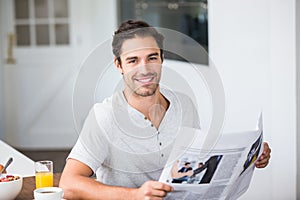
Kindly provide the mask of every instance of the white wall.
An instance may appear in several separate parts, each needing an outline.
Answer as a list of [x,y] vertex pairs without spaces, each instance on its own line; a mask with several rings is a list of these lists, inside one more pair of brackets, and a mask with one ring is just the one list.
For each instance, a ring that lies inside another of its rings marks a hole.
[[[77,30],[82,34],[76,34],[77,40],[88,39],[88,43],[84,51],[82,51],[82,59],[80,64],[83,65],[89,66],[84,69],[89,72],[85,73],[90,75],[89,80],[93,81],[95,80],[97,81],[99,77],[94,78],[94,76],[99,76],[99,72],[100,71],[108,66],[102,64],[103,59],[99,57],[101,53],[95,56],[96,52],[102,51],[103,49],[109,53],[111,53],[111,45],[106,42],[112,38],[113,34],[117,27],[117,9],[116,0],[112,0],[108,1],[104,0],[88,0],[90,1],[82,0],[79,5],[77,0],[73,0],[77,8],[83,7],[87,8],[85,10],[79,9],[82,15],[86,16],[83,21],[78,13],[74,13],[75,17],[80,19],[82,24],[80,30]],[[91,83],[82,82],[82,88],[85,88],[83,94],[79,94],[84,97],[80,99],[80,105],[75,107],[80,114],[75,116],[76,124],[79,131],[83,124],[85,117],[92,106],[95,102],[95,99],[91,99],[89,96],[94,93],[94,86],[88,85]],[[111,94],[112,88],[110,87],[102,87],[100,92],[96,96],[103,100],[103,94]],[[108,84],[110,84],[116,80],[110,78]],[[105,44],[98,48],[97,48],[100,44]],[[73,103],[76,104],[75,100]],[[84,28],[82,31],[82,26]],[[114,61],[111,59],[112,63]]]
[[103,42],[112,37],[113,32],[117,25],[116,0],[112,0],[108,1],[104,0],[71,0],[71,4],[73,12],[72,15],[72,21],[74,30],[75,40],[76,45],[80,46],[83,45],[84,49],[83,54],[84,52],[83,58],[85,58],[92,49],[98,44]]
[[210,44],[210,55],[221,75],[224,84],[227,100],[225,130],[237,130],[254,127],[258,113],[263,107],[264,115],[264,126],[265,140],[269,142],[272,149],[272,157],[269,166],[263,170],[256,170],[249,190],[240,199],[296,199],[296,148],[295,141],[296,137],[295,86],[295,50],[294,45],[295,41],[294,26],[295,19],[294,6],[295,0],[290,0],[283,2],[279,0],[249,0],[245,1],[233,0],[210,0],[209,4]]
[[[4,139],[4,99],[3,82],[3,71],[4,55],[4,51],[3,36],[4,38],[2,31],[0,31],[0,140],[3,139]],[[0,21],[0,25],[3,23],[2,20],[5,20],[1,17]],[[2,9],[4,9],[0,7],[0,11],[1,13],[3,12]]]
[[[289,0],[284,2],[284,4],[279,0],[272,0],[270,6],[271,6],[270,49],[271,83],[271,115],[271,133],[273,149],[272,168],[272,187],[273,199],[296,199],[296,174],[297,170],[296,165],[296,95],[296,69],[295,60],[296,62],[295,51],[295,0]],[[289,163],[285,166],[281,163]]]
[[[116,0],[112,0],[108,1],[104,0],[91,0],[91,20],[92,28],[91,26],[92,34],[92,40],[94,45],[99,45],[97,44],[102,43],[108,39],[112,39],[113,33],[116,29],[118,25],[117,18],[117,5]],[[108,51],[110,51],[109,48]]]
[[[297,103],[297,138],[296,142],[297,148],[297,166],[299,169],[300,163],[300,2],[298,1],[299,2],[296,1],[296,46],[296,79]],[[300,172],[298,169],[297,174],[297,197],[299,200],[300,196]]]
[[[0,58],[0,140],[4,139],[4,103],[3,99],[4,101],[3,90],[3,67],[2,62],[3,64],[3,58]],[[4,55],[3,54],[1,50],[3,49],[0,48],[0,55]],[[2,39],[0,42],[0,46],[2,46],[2,41],[1,43]]]

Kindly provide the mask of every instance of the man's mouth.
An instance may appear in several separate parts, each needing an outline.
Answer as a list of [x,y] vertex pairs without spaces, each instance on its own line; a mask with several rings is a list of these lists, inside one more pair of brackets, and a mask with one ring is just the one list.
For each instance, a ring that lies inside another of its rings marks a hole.
[[153,81],[155,77],[156,76],[148,76],[144,77],[134,78],[134,80],[140,83],[145,84],[151,84]]

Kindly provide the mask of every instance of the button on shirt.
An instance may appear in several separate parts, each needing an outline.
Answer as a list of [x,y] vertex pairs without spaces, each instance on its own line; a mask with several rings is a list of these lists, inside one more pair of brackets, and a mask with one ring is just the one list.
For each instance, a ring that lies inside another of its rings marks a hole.
[[96,174],[97,180],[105,184],[118,186],[131,187],[139,187],[145,182],[149,180],[158,180],[165,164],[172,149],[178,131],[180,127],[185,126],[195,128],[199,128],[199,119],[198,114],[191,100],[186,96],[182,94],[172,92],[162,88],[161,93],[169,100],[170,104],[157,130],[143,114],[132,107],[128,104],[122,92],[117,92],[111,97],[100,103],[95,104],[91,110],[85,122],[80,135],[68,158],[72,158],[81,161],[92,169]]

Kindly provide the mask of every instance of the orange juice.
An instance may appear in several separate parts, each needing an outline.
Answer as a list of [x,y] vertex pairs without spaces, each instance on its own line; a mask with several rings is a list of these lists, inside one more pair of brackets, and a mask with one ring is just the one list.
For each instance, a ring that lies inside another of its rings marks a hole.
[[53,173],[51,172],[37,172],[35,175],[36,184],[36,188],[47,187],[53,187]]

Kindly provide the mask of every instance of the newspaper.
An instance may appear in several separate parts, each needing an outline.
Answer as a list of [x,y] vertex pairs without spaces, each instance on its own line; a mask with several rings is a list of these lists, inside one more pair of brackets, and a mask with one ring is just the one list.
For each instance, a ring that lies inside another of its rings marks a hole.
[[165,199],[186,199],[190,200],[207,199],[236,199],[244,193],[245,193],[249,186],[253,173],[255,167],[254,163],[261,154],[263,150],[263,135],[262,118],[260,114],[256,130],[222,134],[215,146],[211,149],[203,149],[200,147],[204,146],[206,135],[201,130],[183,127],[175,142],[174,147],[159,180],[161,182],[168,183],[174,187],[174,192],[169,193]]

